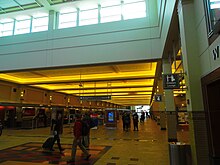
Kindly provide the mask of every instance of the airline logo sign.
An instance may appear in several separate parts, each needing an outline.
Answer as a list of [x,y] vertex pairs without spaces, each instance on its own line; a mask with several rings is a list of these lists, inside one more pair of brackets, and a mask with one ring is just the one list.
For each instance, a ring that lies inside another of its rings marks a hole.
[[212,51],[214,61],[215,59],[216,61],[219,57],[219,52],[220,54],[219,47],[220,46],[216,46]]
[[159,94],[155,95],[155,99],[154,97],[155,101],[156,102],[162,102],[162,95],[157,95]]
[[180,87],[179,82],[179,75],[177,74],[164,74],[163,77],[163,88],[166,89],[178,89]]

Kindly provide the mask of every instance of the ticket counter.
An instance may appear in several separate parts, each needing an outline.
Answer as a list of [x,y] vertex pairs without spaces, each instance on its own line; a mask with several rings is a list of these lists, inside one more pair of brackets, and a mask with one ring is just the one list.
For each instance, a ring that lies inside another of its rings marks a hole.
[[22,120],[21,127],[26,129],[28,128],[32,128],[32,129],[34,128],[36,124],[35,124],[36,122],[34,116],[35,118],[35,108],[33,107],[26,107],[22,108]]

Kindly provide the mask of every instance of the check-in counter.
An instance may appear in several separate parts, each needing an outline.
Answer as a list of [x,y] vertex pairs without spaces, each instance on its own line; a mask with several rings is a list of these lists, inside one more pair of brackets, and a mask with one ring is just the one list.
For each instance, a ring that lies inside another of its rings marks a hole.
[[98,125],[103,125],[104,123],[104,117],[101,118],[100,116],[98,119]]
[[33,107],[23,107],[22,110],[22,119],[21,128],[30,129],[36,128],[35,127],[35,121],[36,123],[35,116],[35,108]]
[[35,126],[35,121],[34,117],[23,117],[22,120],[21,128],[28,129],[33,129]]

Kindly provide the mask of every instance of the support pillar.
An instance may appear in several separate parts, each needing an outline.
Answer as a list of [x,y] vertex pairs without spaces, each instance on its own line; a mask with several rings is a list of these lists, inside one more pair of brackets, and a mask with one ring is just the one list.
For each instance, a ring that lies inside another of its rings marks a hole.
[[[164,89],[165,97],[165,103],[167,119],[168,138],[168,142],[177,142],[177,118],[175,105],[174,101],[173,90],[171,89]],[[163,73],[166,74],[170,74],[172,73],[171,68],[171,64],[169,60],[167,59],[163,59]]]
[[50,10],[49,13],[49,20],[48,27],[48,31],[51,31],[57,28],[56,21],[57,23],[56,18],[56,12],[54,10]]
[[195,12],[194,8],[198,7],[195,2],[196,1],[190,0],[180,0],[178,6],[178,15],[180,31],[181,40],[183,65],[185,74],[185,78],[187,89],[186,93],[187,105],[187,110],[189,114],[189,126],[190,142],[192,154],[192,165],[209,165],[209,159],[207,139],[207,131],[205,118],[205,114],[202,97],[201,79],[201,68],[197,61],[201,61],[200,60],[197,42],[198,42],[196,21],[195,18]]

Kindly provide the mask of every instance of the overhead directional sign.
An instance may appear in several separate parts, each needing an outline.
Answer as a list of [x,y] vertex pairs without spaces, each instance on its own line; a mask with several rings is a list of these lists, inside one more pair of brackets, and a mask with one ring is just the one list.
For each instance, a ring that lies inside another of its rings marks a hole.
[[155,94],[155,102],[162,102],[162,95],[157,94],[156,96]]
[[111,96],[106,96],[108,95],[104,96],[80,96],[80,98],[79,96],[80,100],[85,100],[94,101],[107,100],[111,100]]
[[179,82],[179,74],[164,74],[163,77],[163,88],[166,89],[178,89],[180,87]]

